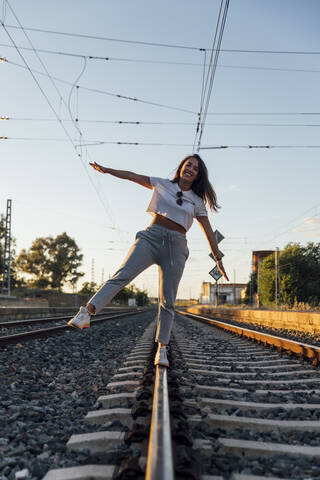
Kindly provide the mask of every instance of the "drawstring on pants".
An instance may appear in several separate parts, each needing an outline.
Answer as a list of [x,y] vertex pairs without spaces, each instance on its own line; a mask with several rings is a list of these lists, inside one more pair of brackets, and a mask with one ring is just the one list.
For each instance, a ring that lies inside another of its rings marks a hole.
[[167,240],[169,253],[170,265],[173,266],[174,264],[173,256],[172,251],[172,240],[169,232],[163,235],[162,244],[162,246],[165,246],[165,240]]

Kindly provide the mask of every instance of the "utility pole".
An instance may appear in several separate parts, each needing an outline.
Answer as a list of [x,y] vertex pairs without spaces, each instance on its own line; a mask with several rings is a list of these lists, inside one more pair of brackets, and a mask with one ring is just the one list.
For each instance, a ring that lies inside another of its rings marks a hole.
[[6,217],[5,230],[5,239],[3,261],[3,270],[2,275],[3,273],[2,288],[1,293],[10,296],[11,292],[11,218],[12,200],[8,198],[7,203]]
[[95,262],[94,258],[92,258],[91,267],[91,282],[92,284],[95,283]]
[[252,266],[251,264],[252,268],[251,271],[250,288],[250,303],[252,307],[253,305],[253,283],[254,279],[253,268],[253,258],[252,261]]
[[236,304],[236,271],[234,268],[233,273],[234,280],[233,283],[233,298],[234,302],[232,303]]
[[218,303],[218,282],[216,279],[215,290],[215,306],[217,309]]
[[275,305],[278,306],[280,302],[280,278],[279,259],[279,249],[277,246],[275,253]]
[[258,262],[257,269],[257,307],[260,308],[260,290],[259,286],[260,278],[260,262]]

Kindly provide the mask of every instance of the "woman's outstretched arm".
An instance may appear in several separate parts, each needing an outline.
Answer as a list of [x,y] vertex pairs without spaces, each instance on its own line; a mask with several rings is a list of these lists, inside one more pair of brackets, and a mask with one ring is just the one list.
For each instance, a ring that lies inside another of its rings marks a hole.
[[105,173],[110,174],[118,178],[129,180],[139,184],[147,188],[151,189],[153,188],[150,182],[150,180],[149,176],[141,175],[137,174],[133,172],[122,170],[120,170],[104,167],[100,165],[95,162],[91,163],[89,163],[94,169],[102,173]]
[[215,234],[212,229],[211,225],[207,216],[199,216],[197,217],[196,217],[206,236],[208,240],[211,250],[212,254],[216,261],[219,270],[226,280],[229,281],[229,279],[224,269],[224,268],[218,247],[218,246]]

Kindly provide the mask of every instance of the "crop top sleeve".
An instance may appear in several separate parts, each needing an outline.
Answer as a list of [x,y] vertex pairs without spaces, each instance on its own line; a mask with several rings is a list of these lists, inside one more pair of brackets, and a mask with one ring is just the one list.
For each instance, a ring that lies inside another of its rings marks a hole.
[[199,200],[201,200],[197,202],[195,208],[195,217],[202,216],[208,216],[208,213],[204,203],[202,199],[199,196]]

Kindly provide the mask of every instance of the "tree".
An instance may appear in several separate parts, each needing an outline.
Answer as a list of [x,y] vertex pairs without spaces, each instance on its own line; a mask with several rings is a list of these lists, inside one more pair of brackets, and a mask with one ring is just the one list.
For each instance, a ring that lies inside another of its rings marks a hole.
[[125,287],[117,293],[113,299],[113,300],[117,301],[121,303],[128,303],[128,299],[131,298],[135,298],[135,287],[132,285],[127,286],[129,287]]
[[64,232],[55,238],[51,237],[41,237],[36,239],[31,246],[29,250],[22,250],[17,259],[17,265],[21,271],[30,275],[34,278],[29,282],[30,286],[41,288],[45,288],[49,287],[61,290],[64,284],[69,283],[74,284],[84,273],[78,271],[82,261],[83,257],[75,241]]
[[97,290],[97,284],[94,282],[84,282],[81,289],[80,289],[78,293],[84,295],[92,296]]
[[148,304],[149,302],[149,300],[148,295],[146,291],[144,291],[137,289],[135,297],[136,298],[136,302],[137,306],[144,306]]
[[50,260],[51,280],[51,286],[60,290],[67,281],[74,285],[80,277],[85,274],[77,271],[81,264],[83,257],[74,239],[68,236],[66,232],[56,237],[50,244],[49,250]]
[[251,273],[249,282],[247,283],[245,291],[244,299],[244,303],[248,304],[248,305],[253,303],[253,300],[254,296],[257,292],[257,276],[255,273]]
[[[320,301],[320,244],[308,243],[307,246],[302,246],[298,243],[289,243],[280,253],[279,257],[280,279],[280,302],[292,306],[296,302],[308,303],[311,305],[317,305]],[[274,254],[265,259],[260,263],[259,278],[259,290],[262,302],[265,304],[273,304],[275,300],[275,273]]]

